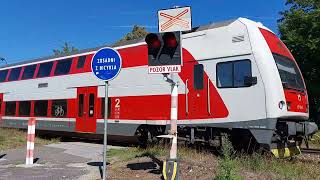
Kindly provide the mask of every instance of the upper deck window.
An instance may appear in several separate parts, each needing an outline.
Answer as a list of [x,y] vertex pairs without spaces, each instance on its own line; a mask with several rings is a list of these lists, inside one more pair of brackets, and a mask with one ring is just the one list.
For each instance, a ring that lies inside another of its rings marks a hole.
[[49,76],[53,65],[53,62],[46,62],[48,63],[44,63],[40,64],[40,67],[38,72],[37,77],[45,77]]
[[8,70],[3,70],[1,71],[0,72],[0,82],[4,82],[7,76],[8,72]]
[[68,74],[70,70],[72,62],[72,61],[71,57],[70,59],[66,59],[58,61],[54,74],[55,75],[61,75]]
[[83,68],[85,63],[86,57],[87,56],[80,56],[77,63],[77,69]]
[[20,67],[12,69],[8,79],[8,81],[13,81],[18,80],[20,73],[22,68]]
[[36,67],[36,65],[32,65],[25,67],[22,77],[22,79],[29,79],[33,77]]

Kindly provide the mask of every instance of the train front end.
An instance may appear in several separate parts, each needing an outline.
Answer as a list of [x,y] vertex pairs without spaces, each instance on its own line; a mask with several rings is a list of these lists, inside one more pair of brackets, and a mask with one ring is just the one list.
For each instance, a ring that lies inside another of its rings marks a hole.
[[276,108],[280,110],[277,117],[277,121],[271,145],[271,150],[274,155],[278,157],[288,157],[300,153],[299,148],[306,137],[313,135],[318,129],[317,125],[313,122],[306,121],[309,119],[309,107],[307,89],[301,72],[293,56],[283,42],[273,33],[265,29],[261,28],[259,29],[268,45],[271,52],[281,80],[282,87],[279,92],[283,98],[279,102]]

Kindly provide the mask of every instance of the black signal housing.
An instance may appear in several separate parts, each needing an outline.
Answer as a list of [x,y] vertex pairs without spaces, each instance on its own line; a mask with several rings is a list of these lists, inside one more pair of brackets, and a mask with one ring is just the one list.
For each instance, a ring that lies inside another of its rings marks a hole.
[[181,37],[180,32],[168,32],[164,33],[151,33],[146,36],[145,41],[147,43],[148,47],[148,65],[151,66],[175,65],[181,65]]

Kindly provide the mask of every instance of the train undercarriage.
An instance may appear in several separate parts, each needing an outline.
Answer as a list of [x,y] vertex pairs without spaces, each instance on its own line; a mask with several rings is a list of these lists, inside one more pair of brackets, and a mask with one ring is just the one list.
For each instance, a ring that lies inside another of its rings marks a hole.
[[[303,141],[307,140],[306,137],[311,136],[319,129],[316,124],[312,122],[298,122],[286,119],[277,119],[274,124],[274,129],[242,128],[227,128],[221,127],[199,126],[178,126],[178,140],[186,145],[198,145],[215,148],[221,148],[226,139],[230,140],[235,151],[246,153],[261,152],[271,152],[276,158],[282,158],[291,157],[300,153],[300,147]],[[138,128],[136,135],[141,145],[144,146],[151,143],[155,143],[160,140],[157,136],[165,134],[169,130],[170,126],[157,126],[143,125]]]

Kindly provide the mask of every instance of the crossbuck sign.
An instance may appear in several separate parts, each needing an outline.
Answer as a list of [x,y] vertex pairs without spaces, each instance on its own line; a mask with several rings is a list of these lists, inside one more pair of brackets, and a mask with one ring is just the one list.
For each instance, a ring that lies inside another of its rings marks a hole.
[[163,32],[184,31],[192,30],[191,29],[191,8],[189,7],[183,7],[179,8],[167,9],[158,11],[158,19],[159,23],[158,24],[158,28],[160,33]]

